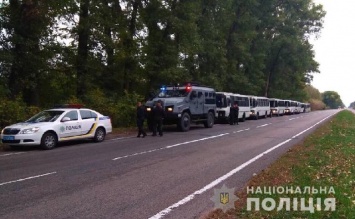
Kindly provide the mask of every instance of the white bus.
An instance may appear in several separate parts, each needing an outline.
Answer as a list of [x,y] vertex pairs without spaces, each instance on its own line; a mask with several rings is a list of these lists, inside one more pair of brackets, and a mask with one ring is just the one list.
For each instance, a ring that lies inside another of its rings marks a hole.
[[225,92],[216,92],[216,111],[215,118],[220,122],[229,122],[230,112],[230,107],[234,104],[232,103],[237,102],[239,109],[238,119],[241,119],[241,121],[246,121],[244,120],[250,117],[250,104],[249,97],[245,95],[236,94]]
[[262,116],[266,118],[271,115],[270,110],[270,103],[268,98],[264,97],[253,96],[249,96],[250,98],[250,109],[251,113],[250,117],[252,117],[257,120],[258,118]]
[[285,114],[291,115],[295,113],[296,107],[296,102],[291,100],[285,100]]
[[303,111],[304,113],[312,111],[311,110],[310,103],[303,103]]
[[296,101],[294,101],[295,103],[295,113],[299,114],[300,113],[303,111],[301,104],[303,103]]
[[233,97],[233,102],[237,102],[238,106],[239,106],[239,110],[238,119],[239,119],[244,122],[246,119],[250,117],[250,112],[251,114],[250,107],[250,97],[246,95],[236,94],[234,94]]
[[273,98],[269,98],[270,104],[270,106],[271,114],[274,115],[278,116],[286,114],[285,113],[285,101],[280,99]]
[[220,122],[227,122],[229,121],[230,109],[232,103],[232,99],[233,93],[221,92],[216,92],[216,108],[215,119]]

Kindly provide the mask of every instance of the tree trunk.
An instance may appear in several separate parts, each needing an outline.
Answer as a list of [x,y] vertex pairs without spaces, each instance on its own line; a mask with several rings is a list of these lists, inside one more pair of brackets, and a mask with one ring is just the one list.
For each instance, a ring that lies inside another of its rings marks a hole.
[[77,67],[77,95],[79,98],[83,98],[86,92],[88,83],[88,55],[89,45],[88,47],[90,30],[89,23],[89,7],[90,1],[88,0],[82,0],[80,4],[79,20],[78,31],[78,44]]

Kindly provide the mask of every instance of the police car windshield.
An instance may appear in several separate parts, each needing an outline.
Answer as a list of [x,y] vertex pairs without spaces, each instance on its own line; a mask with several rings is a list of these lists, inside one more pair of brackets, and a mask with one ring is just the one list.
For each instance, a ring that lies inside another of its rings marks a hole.
[[43,111],[37,114],[25,122],[33,123],[46,122],[52,122],[56,121],[59,117],[59,116],[63,114],[64,111],[56,110],[50,110],[46,111]]
[[188,91],[187,93],[186,89],[177,89],[173,90],[165,90],[160,92],[157,97],[161,98],[165,98],[180,97],[186,97],[188,95]]

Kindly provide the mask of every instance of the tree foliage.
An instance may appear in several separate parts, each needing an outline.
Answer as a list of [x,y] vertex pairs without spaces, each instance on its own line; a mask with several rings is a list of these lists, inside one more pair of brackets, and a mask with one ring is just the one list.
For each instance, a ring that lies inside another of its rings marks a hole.
[[344,107],[344,105],[341,99],[339,94],[337,92],[333,91],[324,91],[326,92],[322,93],[323,102],[327,105],[326,106],[332,109],[336,109],[340,107]]
[[148,92],[162,84],[189,81],[195,81],[214,87],[218,90],[280,98],[302,100],[307,97],[304,87],[312,80],[312,74],[318,72],[318,64],[314,59],[314,52],[308,37],[319,34],[323,23],[324,12],[321,5],[316,5],[310,0],[281,1],[277,0],[170,0],[66,0],[56,1],[34,0],[11,0],[0,7],[0,96],[12,100],[21,99],[25,105],[34,105],[38,107],[48,107],[56,103],[67,101],[73,97],[89,105],[99,98],[108,104],[122,101],[131,95],[146,96]]

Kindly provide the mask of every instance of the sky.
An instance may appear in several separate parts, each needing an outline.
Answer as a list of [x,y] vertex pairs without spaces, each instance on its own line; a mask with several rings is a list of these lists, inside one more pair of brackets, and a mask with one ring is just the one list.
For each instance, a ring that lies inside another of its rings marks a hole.
[[349,106],[351,102],[355,102],[355,20],[355,0],[312,0],[317,4],[322,4],[324,9],[327,13],[324,19],[324,25],[319,39],[312,41],[315,52],[315,60],[321,65],[319,66],[320,74],[314,74],[314,78],[311,84],[321,92],[328,91],[337,91],[346,107]]

